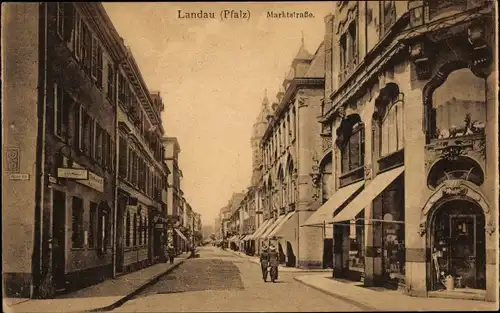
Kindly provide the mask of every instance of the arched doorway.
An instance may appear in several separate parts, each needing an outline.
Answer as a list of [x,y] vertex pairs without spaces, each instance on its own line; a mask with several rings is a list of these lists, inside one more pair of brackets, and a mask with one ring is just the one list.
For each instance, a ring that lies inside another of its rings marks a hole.
[[430,228],[428,235],[428,242],[430,249],[430,255],[429,290],[441,290],[446,288],[446,277],[453,276],[455,283],[454,288],[486,289],[485,215],[482,208],[471,200],[454,197],[436,203],[434,212],[429,217]]

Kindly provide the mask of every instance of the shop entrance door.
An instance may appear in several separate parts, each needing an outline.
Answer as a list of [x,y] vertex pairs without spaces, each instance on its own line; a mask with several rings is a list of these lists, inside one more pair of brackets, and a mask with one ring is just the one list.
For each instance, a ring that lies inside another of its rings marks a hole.
[[52,217],[53,221],[52,228],[53,239],[52,246],[52,268],[54,285],[56,289],[64,289],[65,285],[65,229],[66,207],[66,194],[57,190],[53,190],[53,206]]
[[455,283],[454,288],[485,289],[485,222],[484,215],[481,209],[472,203],[465,201],[458,200],[449,202],[443,205],[436,214],[432,242],[432,263],[433,277],[432,290],[445,289],[445,279],[449,276],[453,277]]

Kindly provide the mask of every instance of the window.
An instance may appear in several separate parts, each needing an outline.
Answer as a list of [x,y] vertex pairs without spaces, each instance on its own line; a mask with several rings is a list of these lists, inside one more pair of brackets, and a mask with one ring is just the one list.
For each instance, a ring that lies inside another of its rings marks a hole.
[[73,197],[72,200],[72,248],[83,248],[84,244],[84,235],[83,222],[84,214],[83,199],[77,197]]
[[113,65],[112,63],[108,61],[107,66],[108,70],[107,89],[107,96],[110,101],[114,102],[114,72]]
[[102,164],[103,168],[107,169],[108,168],[109,154],[109,135],[106,130],[102,129]]
[[91,71],[91,76],[94,80],[95,81],[98,88],[102,88],[103,68],[103,52],[98,40],[95,36],[93,37],[92,38],[92,45],[91,43],[92,50],[92,54],[91,58],[92,62]]
[[91,118],[90,123],[90,157],[94,160],[96,160],[96,128],[97,124],[95,120],[96,119]]
[[82,105],[78,105],[76,106],[75,115],[75,129],[74,127],[75,135],[75,148],[79,151],[83,151],[84,149],[84,121],[85,111]]
[[396,16],[395,8],[395,4],[393,0],[388,1],[384,0],[383,2],[382,0],[383,10],[382,18],[383,20],[383,34],[385,34],[391,27],[395,22]]
[[81,16],[77,13],[75,12],[74,18],[73,23],[74,21],[74,32],[73,49],[75,56],[76,60],[81,60],[81,55],[82,33],[81,35],[82,29],[82,23]]
[[125,228],[126,242],[126,246],[129,247],[131,246],[131,220],[130,213],[128,210],[127,213],[125,223]]
[[98,207],[97,203],[91,202],[90,203],[90,212],[89,223],[88,244],[89,248],[95,248],[96,246],[96,242],[95,238],[97,227],[96,229],[96,225],[98,222]]
[[102,161],[102,157],[103,143],[102,139],[103,135],[103,131],[99,124],[97,123],[95,123],[95,158],[97,162],[101,163]]
[[85,109],[83,109],[83,150],[86,155],[89,156],[91,155],[91,139],[90,141],[92,129],[91,124],[92,126],[92,120]]
[[340,48],[340,68],[343,69],[346,67],[347,63],[347,37],[345,33],[341,35],[339,46]]
[[133,165],[132,167],[133,161],[133,151],[129,146],[128,151],[128,170],[127,177],[129,182],[132,182],[132,175]]
[[359,168],[364,165],[364,126],[361,124],[356,124],[353,128],[353,132],[349,138],[344,144],[341,150],[341,169],[342,175]]
[[69,112],[71,105],[72,98],[56,83],[54,86],[54,134],[61,138],[66,139],[67,135],[69,120]]
[[64,20],[65,16],[64,11],[64,4],[60,2],[56,2],[57,10],[56,20],[57,28],[57,34],[62,38],[64,38]]
[[403,149],[404,140],[403,127],[404,129],[403,119],[404,121],[403,110],[403,102],[400,101],[393,104],[386,115],[382,121],[381,127],[380,138],[380,154],[382,157]]
[[127,142],[123,136],[120,136],[119,139],[119,176],[122,178],[127,178],[128,154],[128,150],[129,151],[128,147]]
[[86,24],[82,22],[81,26],[82,34],[80,38],[82,42],[80,46],[81,47],[81,51],[80,55],[82,60],[83,66],[84,71],[88,74],[90,74],[91,70],[92,54],[92,34]]

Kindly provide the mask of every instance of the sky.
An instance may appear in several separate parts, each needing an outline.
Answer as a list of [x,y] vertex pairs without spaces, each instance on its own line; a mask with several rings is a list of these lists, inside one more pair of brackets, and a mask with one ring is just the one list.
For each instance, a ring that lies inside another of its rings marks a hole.
[[[184,176],[181,186],[187,200],[196,212],[201,213],[203,225],[212,225],[220,209],[227,204],[233,192],[240,192],[249,187],[252,169],[252,155],[250,140],[253,124],[260,110],[265,89],[272,103],[300,45],[303,33],[305,47],[310,53],[314,53],[323,39],[325,30],[324,17],[332,11],[333,2],[275,3],[178,3],[104,3],[104,6],[119,34],[130,48],[150,91],[159,90],[166,106],[162,116],[166,135],[178,138],[181,149],[179,163]],[[294,18],[272,19],[267,17],[267,11],[282,12],[311,12],[314,16],[310,18]],[[216,19],[193,19],[179,18],[179,9],[182,16],[187,12],[215,12]],[[233,10],[237,13],[246,12],[248,19],[221,19],[221,10]]]

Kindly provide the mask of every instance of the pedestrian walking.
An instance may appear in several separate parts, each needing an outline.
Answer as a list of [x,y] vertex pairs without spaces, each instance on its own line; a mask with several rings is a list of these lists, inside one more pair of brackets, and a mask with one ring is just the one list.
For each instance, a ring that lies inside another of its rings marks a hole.
[[268,250],[266,246],[263,246],[263,249],[260,256],[260,262],[262,274],[262,277],[265,283],[267,280],[267,275],[269,263],[269,254]]
[[279,255],[274,245],[271,245],[269,249],[268,255],[270,271],[270,274],[272,282],[275,282],[276,279],[277,281],[278,275]]
[[174,247],[170,246],[168,249],[168,255],[170,264],[174,264],[175,252],[175,251]]

